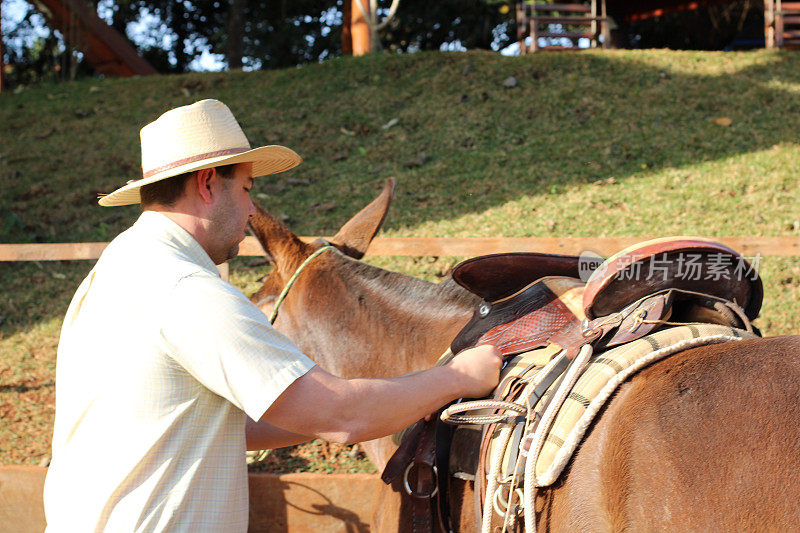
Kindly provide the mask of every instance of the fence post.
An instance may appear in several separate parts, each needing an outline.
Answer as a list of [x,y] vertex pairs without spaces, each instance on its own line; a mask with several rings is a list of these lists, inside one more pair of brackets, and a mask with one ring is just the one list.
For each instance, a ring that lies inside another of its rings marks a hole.
[[220,272],[221,278],[226,281],[230,280],[229,279],[229,262],[225,262],[217,266]]

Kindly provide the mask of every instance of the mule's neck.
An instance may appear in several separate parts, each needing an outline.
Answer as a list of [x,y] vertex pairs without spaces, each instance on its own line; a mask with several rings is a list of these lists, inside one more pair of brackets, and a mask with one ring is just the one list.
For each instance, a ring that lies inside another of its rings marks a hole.
[[348,277],[352,289],[370,297],[370,301],[365,303],[382,311],[381,316],[388,312],[400,313],[410,322],[423,322],[431,319],[444,320],[454,318],[469,317],[479,298],[456,284],[451,278],[447,278],[440,283],[433,283],[407,275],[383,269],[358,261],[352,261]]
[[337,274],[345,281],[348,295],[344,296],[342,320],[349,324],[349,339],[342,341],[350,345],[350,350],[360,352],[360,357],[354,357],[343,363],[340,359],[335,362],[339,374],[345,376],[377,377],[394,375],[431,367],[447,348],[454,337],[468,321],[478,301],[477,297],[465,290],[449,279],[437,284],[353,260],[347,259],[339,265]]

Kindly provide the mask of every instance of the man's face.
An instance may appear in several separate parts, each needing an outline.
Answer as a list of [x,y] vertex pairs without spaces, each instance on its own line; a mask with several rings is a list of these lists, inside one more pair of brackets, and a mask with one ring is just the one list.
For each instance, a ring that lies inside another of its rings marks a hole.
[[255,208],[250,197],[250,190],[253,186],[252,169],[252,164],[247,163],[236,165],[233,179],[223,179],[219,177],[221,184],[221,193],[209,217],[211,221],[219,254],[219,258],[213,258],[218,264],[235,257],[238,253],[239,245],[244,238],[249,218],[255,214]]

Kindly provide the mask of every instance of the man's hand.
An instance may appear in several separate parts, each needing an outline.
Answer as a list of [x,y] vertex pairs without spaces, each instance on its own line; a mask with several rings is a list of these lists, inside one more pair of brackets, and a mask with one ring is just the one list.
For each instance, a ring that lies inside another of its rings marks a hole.
[[502,354],[494,345],[480,345],[458,353],[448,365],[461,374],[466,391],[463,397],[478,398],[486,396],[498,385],[500,372],[502,364]]

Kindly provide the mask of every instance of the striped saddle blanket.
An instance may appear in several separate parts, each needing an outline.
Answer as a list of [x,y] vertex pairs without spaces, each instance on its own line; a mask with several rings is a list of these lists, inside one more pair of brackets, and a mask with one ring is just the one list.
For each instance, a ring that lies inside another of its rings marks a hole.
[[[632,342],[591,356],[583,370],[553,418],[552,424],[547,431],[535,464],[536,486],[547,486],[556,481],[597,413],[620,384],[642,368],[670,355],[695,346],[757,337],[752,333],[730,327],[712,324],[691,324],[661,330]],[[544,375],[552,353],[545,347],[514,356],[505,367],[502,380],[506,383],[505,390],[498,392],[497,397],[503,397],[513,388],[524,382],[526,390],[521,390],[514,402],[527,406],[529,398],[526,394],[533,390]],[[505,449],[501,475],[512,475],[520,456],[520,443],[524,429],[524,420],[511,420],[514,430]],[[542,420],[545,408],[560,382],[556,382],[549,386],[532,411],[532,418]],[[495,454],[499,440],[499,430],[492,438],[489,455]]]

